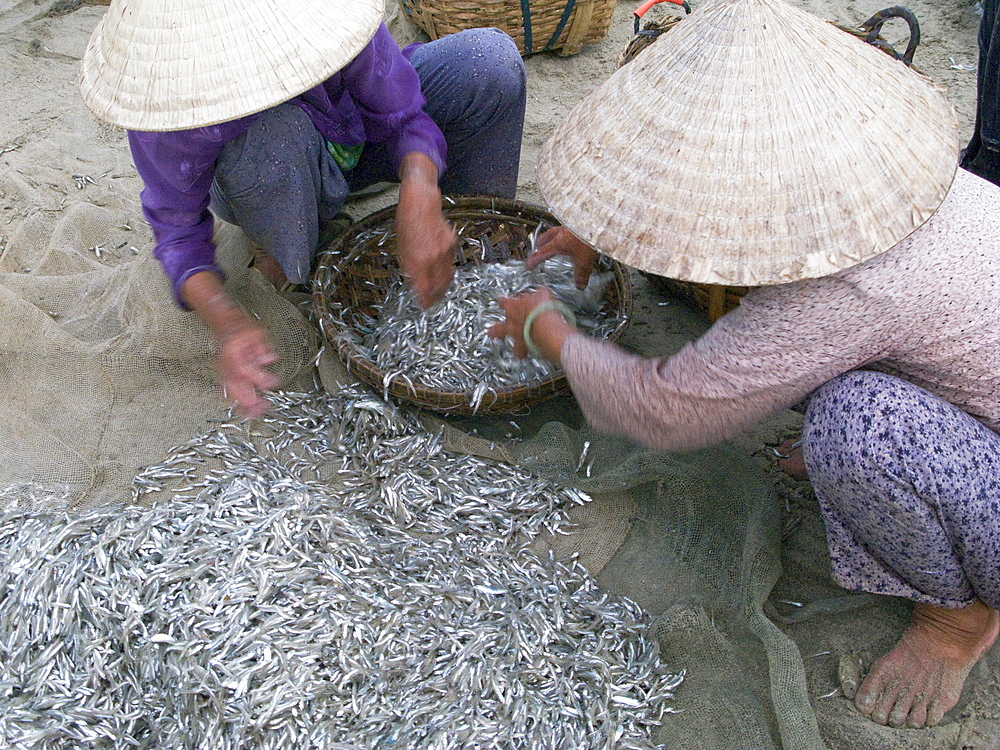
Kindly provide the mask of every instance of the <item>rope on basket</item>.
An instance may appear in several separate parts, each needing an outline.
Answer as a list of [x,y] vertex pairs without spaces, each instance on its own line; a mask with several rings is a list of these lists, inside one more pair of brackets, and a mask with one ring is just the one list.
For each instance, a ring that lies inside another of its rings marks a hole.
[[533,53],[533,46],[531,22],[530,0],[521,0],[521,6],[524,31],[524,45],[526,54],[529,55]]
[[[530,0],[520,0],[524,31],[524,46],[526,55],[531,55],[537,53],[533,48],[533,42]],[[537,52],[544,52],[554,49],[556,44],[566,25],[576,5],[576,0],[568,0],[561,17],[552,36],[543,48]]]
[[563,30],[575,6],[575,0],[568,0],[566,6],[555,31],[543,51],[551,50],[555,45]]

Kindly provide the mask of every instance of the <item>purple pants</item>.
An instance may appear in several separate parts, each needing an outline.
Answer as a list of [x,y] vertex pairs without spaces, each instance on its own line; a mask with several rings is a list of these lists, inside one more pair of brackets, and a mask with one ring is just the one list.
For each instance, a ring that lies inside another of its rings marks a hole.
[[803,433],[804,459],[823,514],[835,581],[846,588],[901,597],[941,607],[962,608],[978,598],[991,607],[1000,609],[1000,436],[963,411],[908,382],[877,372],[853,371],[832,380],[817,391],[807,408]]
[[[341,171],[308,116],[297,106],[285,103],[262,113],[244,135],[226,144],[218,160],[210,208],[221,219],[240,226],[249,238],[278,261],[291,283],[306,283],[319,242],[321,226],[335,217],[350,193],[378,182],[398,182],[397,168],[387,148],[380,144],[367,144],[357,166],[346,172]],[[459,32],[417,47],[410,57],[426,100],[424,109],[441,129],[447,144],[447,168],[439,181],[444,194],[483,194],[513,199],[516,190],[526,98],[526,72],[514,40],[497,29],[482,28]]]

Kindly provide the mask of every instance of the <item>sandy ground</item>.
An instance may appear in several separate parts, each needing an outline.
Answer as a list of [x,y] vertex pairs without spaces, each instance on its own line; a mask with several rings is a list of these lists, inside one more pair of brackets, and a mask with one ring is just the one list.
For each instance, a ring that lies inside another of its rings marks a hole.
[[[75,74],[89,34],[105,9],[100,4],[77,0],[0,0],[0,83],[5,99],[0,111],[0,171],[31,187],[38,203],[33,210],[59,212],[69,198],[113,205],[135,198],[142,186],[131,165],[123,132],[96,123],[79,100]],[[946,727],[926,732],[883,729],[859,718],[849,703],[837,694],[837,656],[864,646],[863,659],[888,649],[906,620],[906,606],[877,602],[852,612],[831,614],[784,628],[799,644],[806,659],[809,687],[825,741],[835,750],[857,748],[1000,748],[1000,690],[996,678],[1000,655],[991,653],[967,693],[967,703]],[[560,117],[614,70],[620,53],[631,36],[635,0],[620,1],[608,37],[575,56],[538,55],[528,60],[529,98],[518,197],[539,203],[533,167],[538,149]],[[818,516],[808,488],[778,476],[767,456],[767,445],[794,431],[797,417],[785,413],[739,442],[773,474],[776,487],[787,499],[785,573],[772,599],[804,602],[838,597],[841,593],[829,581]],[[972,131],[975,110],[976,8],[966,0],[951,4],[916,0],[906,4],[920,20],[922,38],[915,57],[915,66],[946,89],[957,110],[964,142]],[[664,311],[678,303],[638,280],[635,322],[624,343],[633,350],[651,354],[668,354],[705,326],[696,311],[668,318]],[[870,0],[795,0],[798,4],[832,22],[857,26],[884,5]],[[0,248],[30,213],[0,189]],[[350,206],[357,217],[395,200],[392,191]],[[74,184],[73,174],[109,175],[103,186]],[[571,424],[580,420],[571,402],[554,405],[556,412]],[[420,36],[397,17],[393,28],[401,42]],[[906,35],[901,24],[885,29],[887,38],[902,49]]]

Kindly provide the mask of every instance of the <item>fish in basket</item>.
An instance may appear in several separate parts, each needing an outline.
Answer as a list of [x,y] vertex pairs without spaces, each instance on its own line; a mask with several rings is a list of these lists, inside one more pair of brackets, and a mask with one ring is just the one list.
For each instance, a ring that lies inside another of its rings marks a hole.
[[509,342],[489,339],[485,329],[504,318],[496,298],[513,295],[537,286],[546,286],[575,310],[579,327],[590,336],[618,341],[630,322],[632,293],[629,271],[620,263],[603,257],[586,290],[575,289],[570,260],[556,257],[529,272],[524,263],[540,233],[558,223],[553,216],[539,206],[495,197],[444,197],[441,209],[458,234],[455,278],[442,302],[421,311],[399,270],[395,246],[395,206],[380,210],[361,220],[320,253],[312,279],[314,307],[323,336],[352,373],[382,394],[438,412],[464,415],[509,413],[569,391],[564,373],[545,361],[514,358]]

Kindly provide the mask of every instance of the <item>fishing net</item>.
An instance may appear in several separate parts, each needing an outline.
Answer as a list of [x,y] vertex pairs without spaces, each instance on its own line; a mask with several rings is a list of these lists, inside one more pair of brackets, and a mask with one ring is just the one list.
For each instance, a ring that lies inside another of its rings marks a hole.
[[507,456],[562,485],[580,488],[594,499],[588,505],[572,509],[573,535],[548,535],[536,541],[535,550],[553,549],[559,557],[576,555],[608,590],[634,600],[656,616],[651,630],[659,640],[663,660],[686,671],[685,687],[678,695],[681,713],[670,716],[654,737],[667,747],[730,748],[824,748],[807,695],[804,670],[797,646],[762,611],[780,572],[781,503],[771,482],[744,447],[729,445],[681,455],[651,453],[628,441],[570,427],[562,422],[547,422],[530,440],[497,446],[497,440],[452,433],[445,445],[483,455]]
[[[5,402],[0,418],[0,481],[5,485],[33,483],[70,498],[74,510],[117,501],[127,495],[137,468],[190,435],[192,424],[227,411],[214,382],[215,345],[207,328],[173,304],[169,286],[151,253],[147,229],[135,205],[80,202],[59,210],[46,210],[27,180],[9,173],[0,177],[0,195],[13,211],[28,213],[4,242],[0,260],[0,299],[4,315],[0,329],[0,377],[3,381]],[[242,304],[260,318],[283,356],[277,371],[286,387],[314,356],[315,333],[289,302],[269,292],[261,276],[246,267],[248,246],[224,227],[219,238],[221,259],[229,277],[228,287]]]

